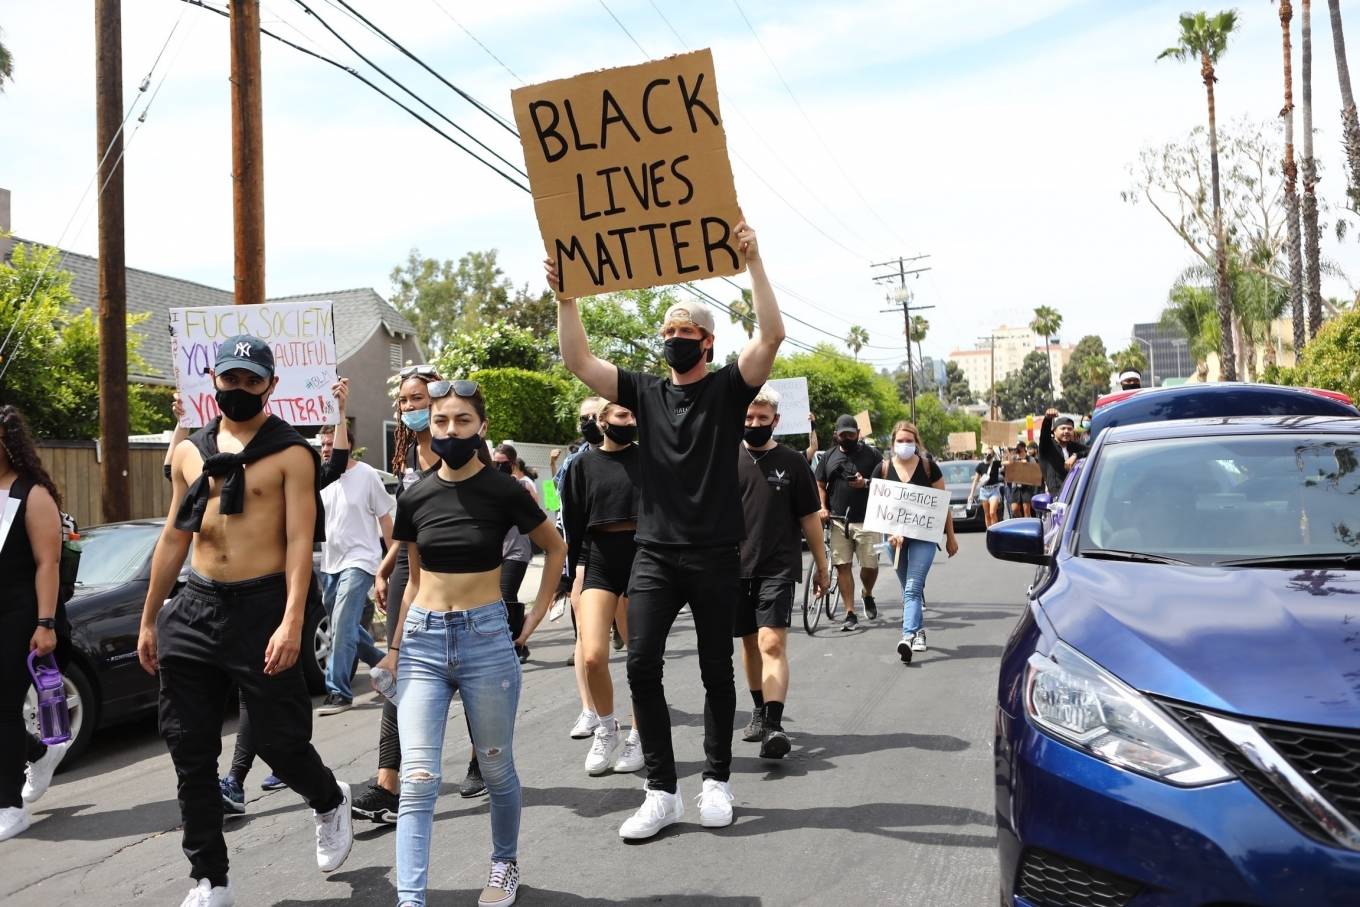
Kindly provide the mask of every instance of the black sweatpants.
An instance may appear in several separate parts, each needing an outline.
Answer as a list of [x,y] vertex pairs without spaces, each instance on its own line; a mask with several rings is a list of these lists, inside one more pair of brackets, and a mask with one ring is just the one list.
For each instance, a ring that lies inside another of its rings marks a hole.
[[681,607],[688,602],[694,619],[702,681],[705,691],[705,728],[704,743],[707,765],[702,777],[726,782],[730,778],[731,750],[736,701],[734,680],[732,629],[733,611],[740,594],[740,555],[738,546],[702,547],[647,546],[639,543],[629,587],[627,671],[636,726],[640,734],[649,788],[675,792],[677,782],[669,713],[663,682],[664,652],[668,635]]
[[22,715],[23,704],[32,682],[27,665],[31,639],[36,628],[37,608],[35,602],[21,598],[19,602],[6,603],[0,607],[0,808],[23,807],[21,793],[25,778],[24,770],[26,763],[35,761],[45,755],[46,747],[26,730]]
[[222,831],[223,809],[217,775],[223,704],[232,681],[239,687],[251,719],[254,747],[273,772],[318,812],[327,812],[342,804],[342,792],[310,742],[312,723],[311,703],[299,664],[271,677],[263,672],[265,648],[284,617],[287,590],[283,573],[235,583],[218,583],[192,573],[187,584],[159,614],[157,624],[160,689],[159,724],[175,766],[183,828],[183,849],[191,864],[193,879],[209,878],[213,885],[224,885],[228,874],[228,854]]

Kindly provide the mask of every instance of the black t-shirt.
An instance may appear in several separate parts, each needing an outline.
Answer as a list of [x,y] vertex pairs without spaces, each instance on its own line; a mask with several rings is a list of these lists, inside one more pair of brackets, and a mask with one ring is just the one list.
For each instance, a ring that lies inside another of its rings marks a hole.
[[979,463],[975,470],[978,476],[987,476],[981,484],[984,486],[992,486],[1001,484],[1002,466],[1001,460],[993,459],[990,464],[984,461]]
[[[918,457],[918,461],[912,475],[907,483],[920,486],[931,487],[943,477],[941,469],[933,459]],[[891,481],[898,482],[902,481],[897,472],[893,461],[887,461],[883,470],[884,477]]]
[[501,565],[503,541],[512,526],[527,534],[544,522],[546,516],[518,480],[495,469],[484,467],[468,479],[458,482],[445,481],[435,472],[428,473],[398,498],[392,536],[395,541],[417,543],[423,569],[441,573],[471,573],[488,571]]
[[751,451],[743,445],[738,453],[738,475],[747,535],[741,546],[741,577],[797,580],[801,572],[801,518],[821,510],[812,474],[803,454],[781,445],[765,451]]
[[691,384],[681,385],[647,374],[618,369],[618,402],[635,413],[639,431],[639,497],[637,541],[644,544],[702,546],[737,545],[745,535],[734,455],[743,435],[746,408],[760,390],[746,384],[734,362]]
[[[865,518],[869,494],[867,483],[882,460],[880,453],[870,446],[861,442],[848,454],[838,446],[823,459],[816,474],[816,479],[826,485],[831,516],[841,518],[849,508],[849,522],[861,523]],[[857,472],[867,481],[865,487],[860,489],[851,488],[848,483]]]

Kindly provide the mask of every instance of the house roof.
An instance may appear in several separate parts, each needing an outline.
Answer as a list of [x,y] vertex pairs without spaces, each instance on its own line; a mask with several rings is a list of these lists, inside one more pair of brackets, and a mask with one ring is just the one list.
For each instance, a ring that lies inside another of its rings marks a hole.
[[[132,315],[145,314],[150,316],[134,328],[144,339],[140,352],[150,374],[129,376],[132,380],[163,384],[173,383],[173,372],[167,328],[171,307],[232,305],[235,297],[231,291],[134,268],[126,268],[128,313]],[[271,298],[267,302],[290,302],[327,299],[333,301],[337,357],[342,362],[357,351],[380,326],[393,335],[416,335],[415,326],[372,288],[357,288],[330,292]],[[65,250],[61,267],[72,274],[71,290],[76,301],[75,310],[87,308],[98,311],[99,282],[97,258]],[[16,242],[34,245],[31,241],[16,238]]]

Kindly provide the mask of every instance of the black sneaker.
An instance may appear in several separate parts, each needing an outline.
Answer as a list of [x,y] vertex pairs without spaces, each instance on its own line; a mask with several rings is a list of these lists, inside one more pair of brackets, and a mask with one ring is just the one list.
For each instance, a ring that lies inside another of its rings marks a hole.
[[875,601],[872,595],[867,594],[863,596],[863,602],[867,617],[872,620],[877,618],[878,612]]
[[516,645],[515,650],[520,664],[524,664],[529,660],[530,651],[527,646],[520,645]]
[[325,697],[320,707],[317,711],[317,716],[327,716],[341,713],[350,709],[353,705],[352,700],[344,698],[337,694],[333,693],[328,693]]
[[764,730],[763,711],[760,709],[754,709],[749,722],[742,734],[743,741],[750,742],[762,741]]
[[913,638],[910,636],[903,636],[897,647],[897,651],[901,659],[904,664],[910,664],[913,656]]
[[479,764],[474,761],[469,764],[468,771],[460,786],[459,793],[462,798],[473,798],[486,793],[487,789],[481,774]]
[[778,760],[788,754],[791,748],[791,744],[785,732],[780,728],[767,728],[764,733],[759,753],[760,758]]
[[382,824],[395,824],[398,816],[399,796],[377,785],[370,785],[369,789],[354,800],[352,806],[352,812],[357,816]]
[[856,612],[848,612],[845,617],[843,625],[841,629],[843,633],[855,630],[858,624],[858,618]]

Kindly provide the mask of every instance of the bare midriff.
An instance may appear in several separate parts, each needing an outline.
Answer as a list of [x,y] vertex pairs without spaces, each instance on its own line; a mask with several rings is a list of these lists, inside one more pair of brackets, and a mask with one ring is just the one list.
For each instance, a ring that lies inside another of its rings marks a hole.
[[432,611],[455,611],[468,610],[501,600],[500,579],[500,567],[478,573],[439,573],[422,567],[420,575],[419,588],[413,605]]
[[[287,540],[285,512],[284,471],[280,464],[282,453],[276,453],[244,466],[245,487],[241,514],[224,515],[220,514],[220,492],[225,478],[211,479],[209,498],[199,531],[193,541],[191,563],[193,570],[205,578],[221,582],[237,582],[285,572]],[[192,485],[202,472],[202,459],[196,454],[184,458],[183,469],[186,483]],[[306,530],[311,536],[314,521],[310,520]]]

